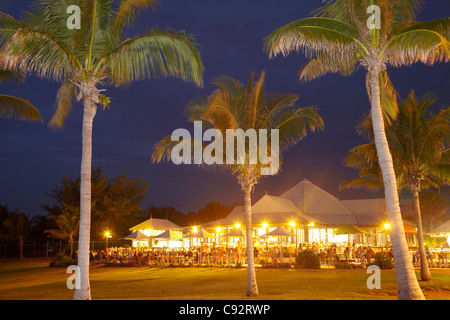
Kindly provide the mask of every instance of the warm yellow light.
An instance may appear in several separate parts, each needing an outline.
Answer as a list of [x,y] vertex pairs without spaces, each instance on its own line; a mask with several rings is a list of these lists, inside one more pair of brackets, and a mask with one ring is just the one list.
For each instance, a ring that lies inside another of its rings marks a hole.
[[307,225],[312,226],[316,225],[313,223],[315,222],[311,222]]
[[384,227],[386,230],[390,229],[390,224],[389,223],[385,223],[384,226]]
[[236,223],[235,226],[235,228],[240,228],[241,225],[238,223]]
[[105,236],[108,237],[110,236],[110,232],[108,230],[106,233],[105,231]]
[[269,223],[265,222],[261,225],[265,228],[268,228],[268,224]]
[[221,230],[221,228],[219,227],[218,228],[217,226],[216,231],[218,234]]
[[197,228],[195,225],[193,228],[193,233],[196,233],[197,232]]
[[290,221],[289,224],[291,227],[295,227],[296,224],[295,221]]

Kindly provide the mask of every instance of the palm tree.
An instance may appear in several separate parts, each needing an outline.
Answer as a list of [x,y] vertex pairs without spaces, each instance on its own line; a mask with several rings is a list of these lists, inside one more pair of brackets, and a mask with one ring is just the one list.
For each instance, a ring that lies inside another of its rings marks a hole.
[[[279,145],[282,152],[306,136],[307,131],[323,130],[323,121],[314,107],[299,108],[295,106],[299,96],[288,94],[265,94],[263,88],[265,75],[263,71],[260,77],[255,83],[252,74],[246,86],[236,79],[227,76],[219,77],[213,84],[218,88],[207,97],[200,97],[190,102],[185,109],[190,121],[203,121],[205,125],[218,130],[223,138],[224,142],[220,149],[224,150],[231,145],[226,141],[233,134],[227,129],[237,132],[239,128],[246,132],[250,129],[265,130],[277,129],[279,134]],[[261,179],[261,169],[266,168],[268,164],[263,164],[260,158],[255,163],[251,161],[252,156],[259,153],[259,149],[253,151],[249,147],[243,150],[245,161],[237,161],[238,150],[232,149],[234,156],[234,162],[226,162],[226,157],[221,156],[216,148],[213,157],[221,157],[218,165],[216,161],[216,167],[220,167],[234,175],[244,194],[248,268],[248,277],[247,296],[259,296],[256,279],[253,249],[253,237],[251,207],[251,195],[255,186]],[[167,136],[156,144],[152,157],[153,163],[171,159],[171,153],[177,143],[173,141],[172,136]],[[268,145],[272,146],[272,138],[270,134],[267,138]],[[202,144],[202,149],[206,151],[210,146]],[[238,135],[238,139],[245,139],[244,135]],[[190,144],[194,145],[198,141],[192,140]],[[273,152],[275,148],[268,148],[269,152]],[[210,159],[206,158],[204,162],[209,163]]]
[[[14,117],[20,120],[27,120],[34,121],[38,120],[43,122],[43,118],[39,112],[28,100],[15,97],[3,94],[0,94],[0,118],[4,118],[9,119]],[[0,70],[0,83],[6,80],[17,82],[24,82],[24,76],[17,72],[6,70]]]
[[[107,84],[118,86],[128,84],[138,80],[156,77],[176,77],[202,85],[203,67],[200,56],[192,37],[182,32],[172,32],[155,28],[148,30],[145,34],[122,40],[123,27],[131,25],[134,21],[139,9],[151,6],[157,1],[147,0],[121,0],[117,9],[117,1],[109,0],[38,0],[26,16],[24,21],[18,21],[5,14],[0,14],[0,40],[3,44],[4,56],[3,67],[11,69],[17,69],[25,73],[33,73],[42,78],[57,80],[63,82],[57,93],[56,110],[50,122],[51,127],[62,127],[75,99],[83,102],[82,154],[81,167],[79,252],[78,265],[80,269],[80,289],[75,289],[74,299],[90,299],[89,276],[89,253],[91,210],[91,172],[93,120],[99,103],[104,106],[109,102],[109,98],[100,93]],[[66,24],[68,17],[66,11],[69,5],[78,5],[81,10],[81,29],[69,30]]]
[[19,259],[23,261],[23,251],[24,239],[29,235],[30,229],[29,216],[22,212],[15,211],[9,214],[7,218],[3,221],[3,225],[7,232],[10,238],[18,239],[19,244]]
[[[366,84],[370,102],[375,141],[380,167],[382,171],[388,218],[391,225],[391,237],[396,269],[399,299],[424,299],[410,260],[401,217],[394,168],[385,133],[383,117],[389,122],[390,118],[395,118],[397,108],[395,91],[387,73],[387,66],[396,67],[407,66],[419,61],[429,65],[442,61],[448,61],[450,56],[450,17],[424,22],[416,21],[416,12],[420,9],[422,0],[325,0],[326,4],[317,10],[316,16],[295,21],[279,28],[265,38],[265,47],[271,58],[281,54],[286,55],[295,50],[302,51],[311,59],[300,71],[300,78],[305,81],[312,80],[328,73],[352,74],[359,64],[367,70]],[[366,12],[377,5],[382,16],[374,20]],[[379,20],[380,26],[368,23]]]
[[57,217],[55,221],[58,229],[49,229],[45,230],[45,233],[48,233],[51,237],[64,240],[64,239],[68,239],[70,250],[70,258],[73,254],[73,245],[74,237],[77,235],[79,227],[79,215],[74,212],[74,208],[70,208],[70,206],[64,205],[63,213]]
[[[408,188],[413,195],[414,209],[416,216],[418,241],[421,265],[421,280],[430,281],[431,277],[424,246],[419,194],[420,191],[431,187],[437,188],[443,184],[449,184],[450,180],[449,159],[449,150],[446,146],[450,132],[449,122],[450,118],[450,107],[442,108],[438,113],[434,114],[429,110],[435,101],[435,98],[424,96],[419,99],[415,97],[414,91],[411,91],[407,99],[399,105],[399,113],[396,120],[391,125],[386,127],[386,131],[391,153],[394,157],[394,167],[396,172],[398,188]],[[360,176],[341,184],[340,189],[354,187],[366,187],[370,189],[376,189],[382,187],[380,171],[377,161],[377,152],[373,140],[372,127],[366,117],[359,126],[359,132],[365,134],[372,142],[368,144],[359,146],[352,149],[346,159],[347,166],[360,168]],[[372,176],[367,169],[371,170]]]

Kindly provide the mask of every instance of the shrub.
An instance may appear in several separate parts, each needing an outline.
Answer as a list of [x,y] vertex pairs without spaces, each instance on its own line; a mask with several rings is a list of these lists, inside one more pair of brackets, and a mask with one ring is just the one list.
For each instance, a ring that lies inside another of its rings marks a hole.
[[312,251],[310,250],[306,250],[298,253],[295,258],[295,263],[297,267],[308,269],[319,269],[320,267],[320,261],[319,257]]
[[68,267],[68,266],[76,264],[76,260],[73,260],[69,257],[63,253],[57,253],[56,256],[55,261],[50,262],[49,266],[52,267]]
[[346,262],[337,262],[335,265],[336,269],[351,269],[352,267],[352,265],[350,263]]
[[392,257],[382,252],[378,252],[380,253],[376,253],[374,257],[374,263],[372,264],[376,265],[381,269],[392,269]]

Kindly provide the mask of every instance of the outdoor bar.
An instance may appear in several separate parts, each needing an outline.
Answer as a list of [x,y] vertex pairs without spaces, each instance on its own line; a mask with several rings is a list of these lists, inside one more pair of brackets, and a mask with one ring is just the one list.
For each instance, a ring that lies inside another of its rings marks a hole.
[[[340,261],[346,261],[356,265],[366,265],[377,252],[392,254],[389,234],[390,226],[386,216],[384,199],[341,200],[305,179],[279,196],[266,194],[252,205],[252,234],[257,265],[267,265],[292,264],[296,254],[303,250],[312,250],[319,256],[322,266],[333,266]],[[122,238],[132,240],[132,245],[127,254],[144,254],[152,251],[152,261],[164,261],[171,264],[246,265],[247,241],[243,206],[236,206],[226,218],[194,226],[181,227],[166,219],[151,218],[131,228],[132,233]],[[415,224],[404,219],[404,227],[411,254],[412,261],[418,262],[416,230]],[[402,213],[412,213],[412,201],[402,198],[401,203]],[[444,248],[439,252],[440,266],[447,267],[448,249]],[[433,233],[440,236],[446,230],[450,236],[450,229],[444,226]],[[112,252],[120,250],[111,248]]]

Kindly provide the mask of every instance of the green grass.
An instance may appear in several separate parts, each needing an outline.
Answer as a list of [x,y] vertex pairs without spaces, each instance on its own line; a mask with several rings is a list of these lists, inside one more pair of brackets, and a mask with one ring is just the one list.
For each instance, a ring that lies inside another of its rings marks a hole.
[[[90,268],[91,289],[92,299],[212,299],[250,299],[245,296],[247,281],[247,272],[245,268],[152,268],[146,267],[136,268],[100,267]],[[362,270],[343,270],[257,269],[257,278],[260,295],[257,299],[396,299],[395,270],[381,270],[381,289],[369,290],[366,286],[367,278],[371,275]],[[31,261],[11,262],[0,264],[0,299],[72,299],[73,291],[66,288],[67,273],[65,268],[49,268],[47,262]],[[450,300],[450,270],[432,270],[433,281],[427,283],[419,282],[427,299],[443,299]]]

